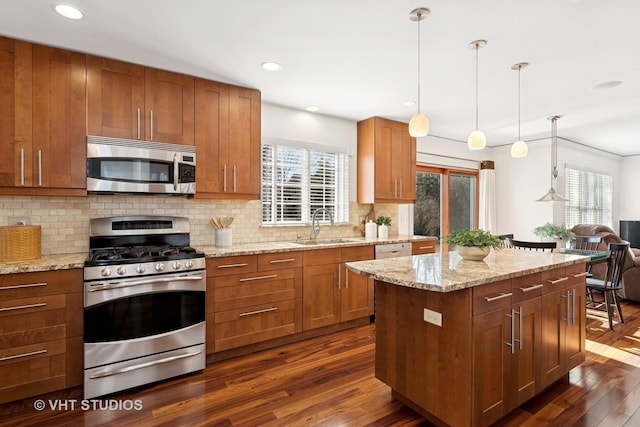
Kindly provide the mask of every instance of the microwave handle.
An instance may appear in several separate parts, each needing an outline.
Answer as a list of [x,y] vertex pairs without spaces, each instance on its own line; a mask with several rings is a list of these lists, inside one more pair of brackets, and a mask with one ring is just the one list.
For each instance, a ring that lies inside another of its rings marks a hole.
[[174,187],[174,191],[177,191],[178,187],[179,177],[179,160],[178,153],[174,153],[173,160],[174,165],[174,169],[173,173],[174,177],[173,183]]

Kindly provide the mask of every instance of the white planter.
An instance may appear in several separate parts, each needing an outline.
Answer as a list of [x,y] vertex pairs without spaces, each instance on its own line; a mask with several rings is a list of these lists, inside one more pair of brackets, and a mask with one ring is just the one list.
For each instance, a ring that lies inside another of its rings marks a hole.
[[383,224],[378,226],[378,238],[383,239],[388,239],[388,235],[389,227]]

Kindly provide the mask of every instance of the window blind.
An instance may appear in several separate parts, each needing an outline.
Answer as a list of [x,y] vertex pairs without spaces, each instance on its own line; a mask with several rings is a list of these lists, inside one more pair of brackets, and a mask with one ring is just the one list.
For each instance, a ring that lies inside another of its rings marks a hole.
[[[310,224],[312,214],[316,209],[325,208],[331,212],[336,223],[348,223],[348,158],[347,154],[306,148],[275,144],[262,144],[262,201],[264,225],[281,225]],[[322,212],[318,217],[321,222],[329,222],[329,216]]]
[[613,181],[611,176],[601,173],[573,168],[566,167],[565,170],[565,196],[567,200],[565,204],[565,225],[570,228],[578,224],[601,224],[612,227],[612,205]]

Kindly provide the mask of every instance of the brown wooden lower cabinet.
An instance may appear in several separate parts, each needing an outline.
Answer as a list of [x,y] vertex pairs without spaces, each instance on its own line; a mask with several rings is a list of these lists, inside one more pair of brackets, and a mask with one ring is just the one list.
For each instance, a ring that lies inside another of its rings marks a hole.
[[436,248],[437,240],[419,240],[412,242],[412,255],[428,254],[436,252]]
[[0,404],[82,384],[82,269],[49,272],[0,275],[0,379]]
[[[570,369],[585,361],[585,264],[581,263],[534,274],[445,293],[433,292],[376,281],[376,376],[392,388],[395,397],[437,424],[457,426],[486,426],[493,423],[534,396],[554,382],[566,376]],[[429,311],[441,314],[441,326],[428,315]]]

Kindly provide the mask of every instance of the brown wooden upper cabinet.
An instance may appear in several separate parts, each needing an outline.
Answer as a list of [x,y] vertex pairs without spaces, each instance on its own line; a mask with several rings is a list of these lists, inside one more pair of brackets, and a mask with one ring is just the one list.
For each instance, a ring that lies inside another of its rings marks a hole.
[[87,92],[88,134],[101,136],[143,140],[188,145],[194,145],[194,77],[123,62],[87,55]]
[[358,150],[357,165],[357,202],[362,203],[415,203],[416,169],[416,139],[409,135],[407,124],[386,119],[375,117],[358,122],[357,129]]
[[0,164],[0,194],[86,195],[85,138],[86,134],[85,91],[85,55],[60,49],[0,37],[0,155],[4,159]]
[[261,161],[261,127],[260,106],[261,98],[260,91],[238,87],[201,79],[195,79],[195,140],[197,160],[199,165],[196,170],[197,192],[195,198],[258,199],[260,195]]

